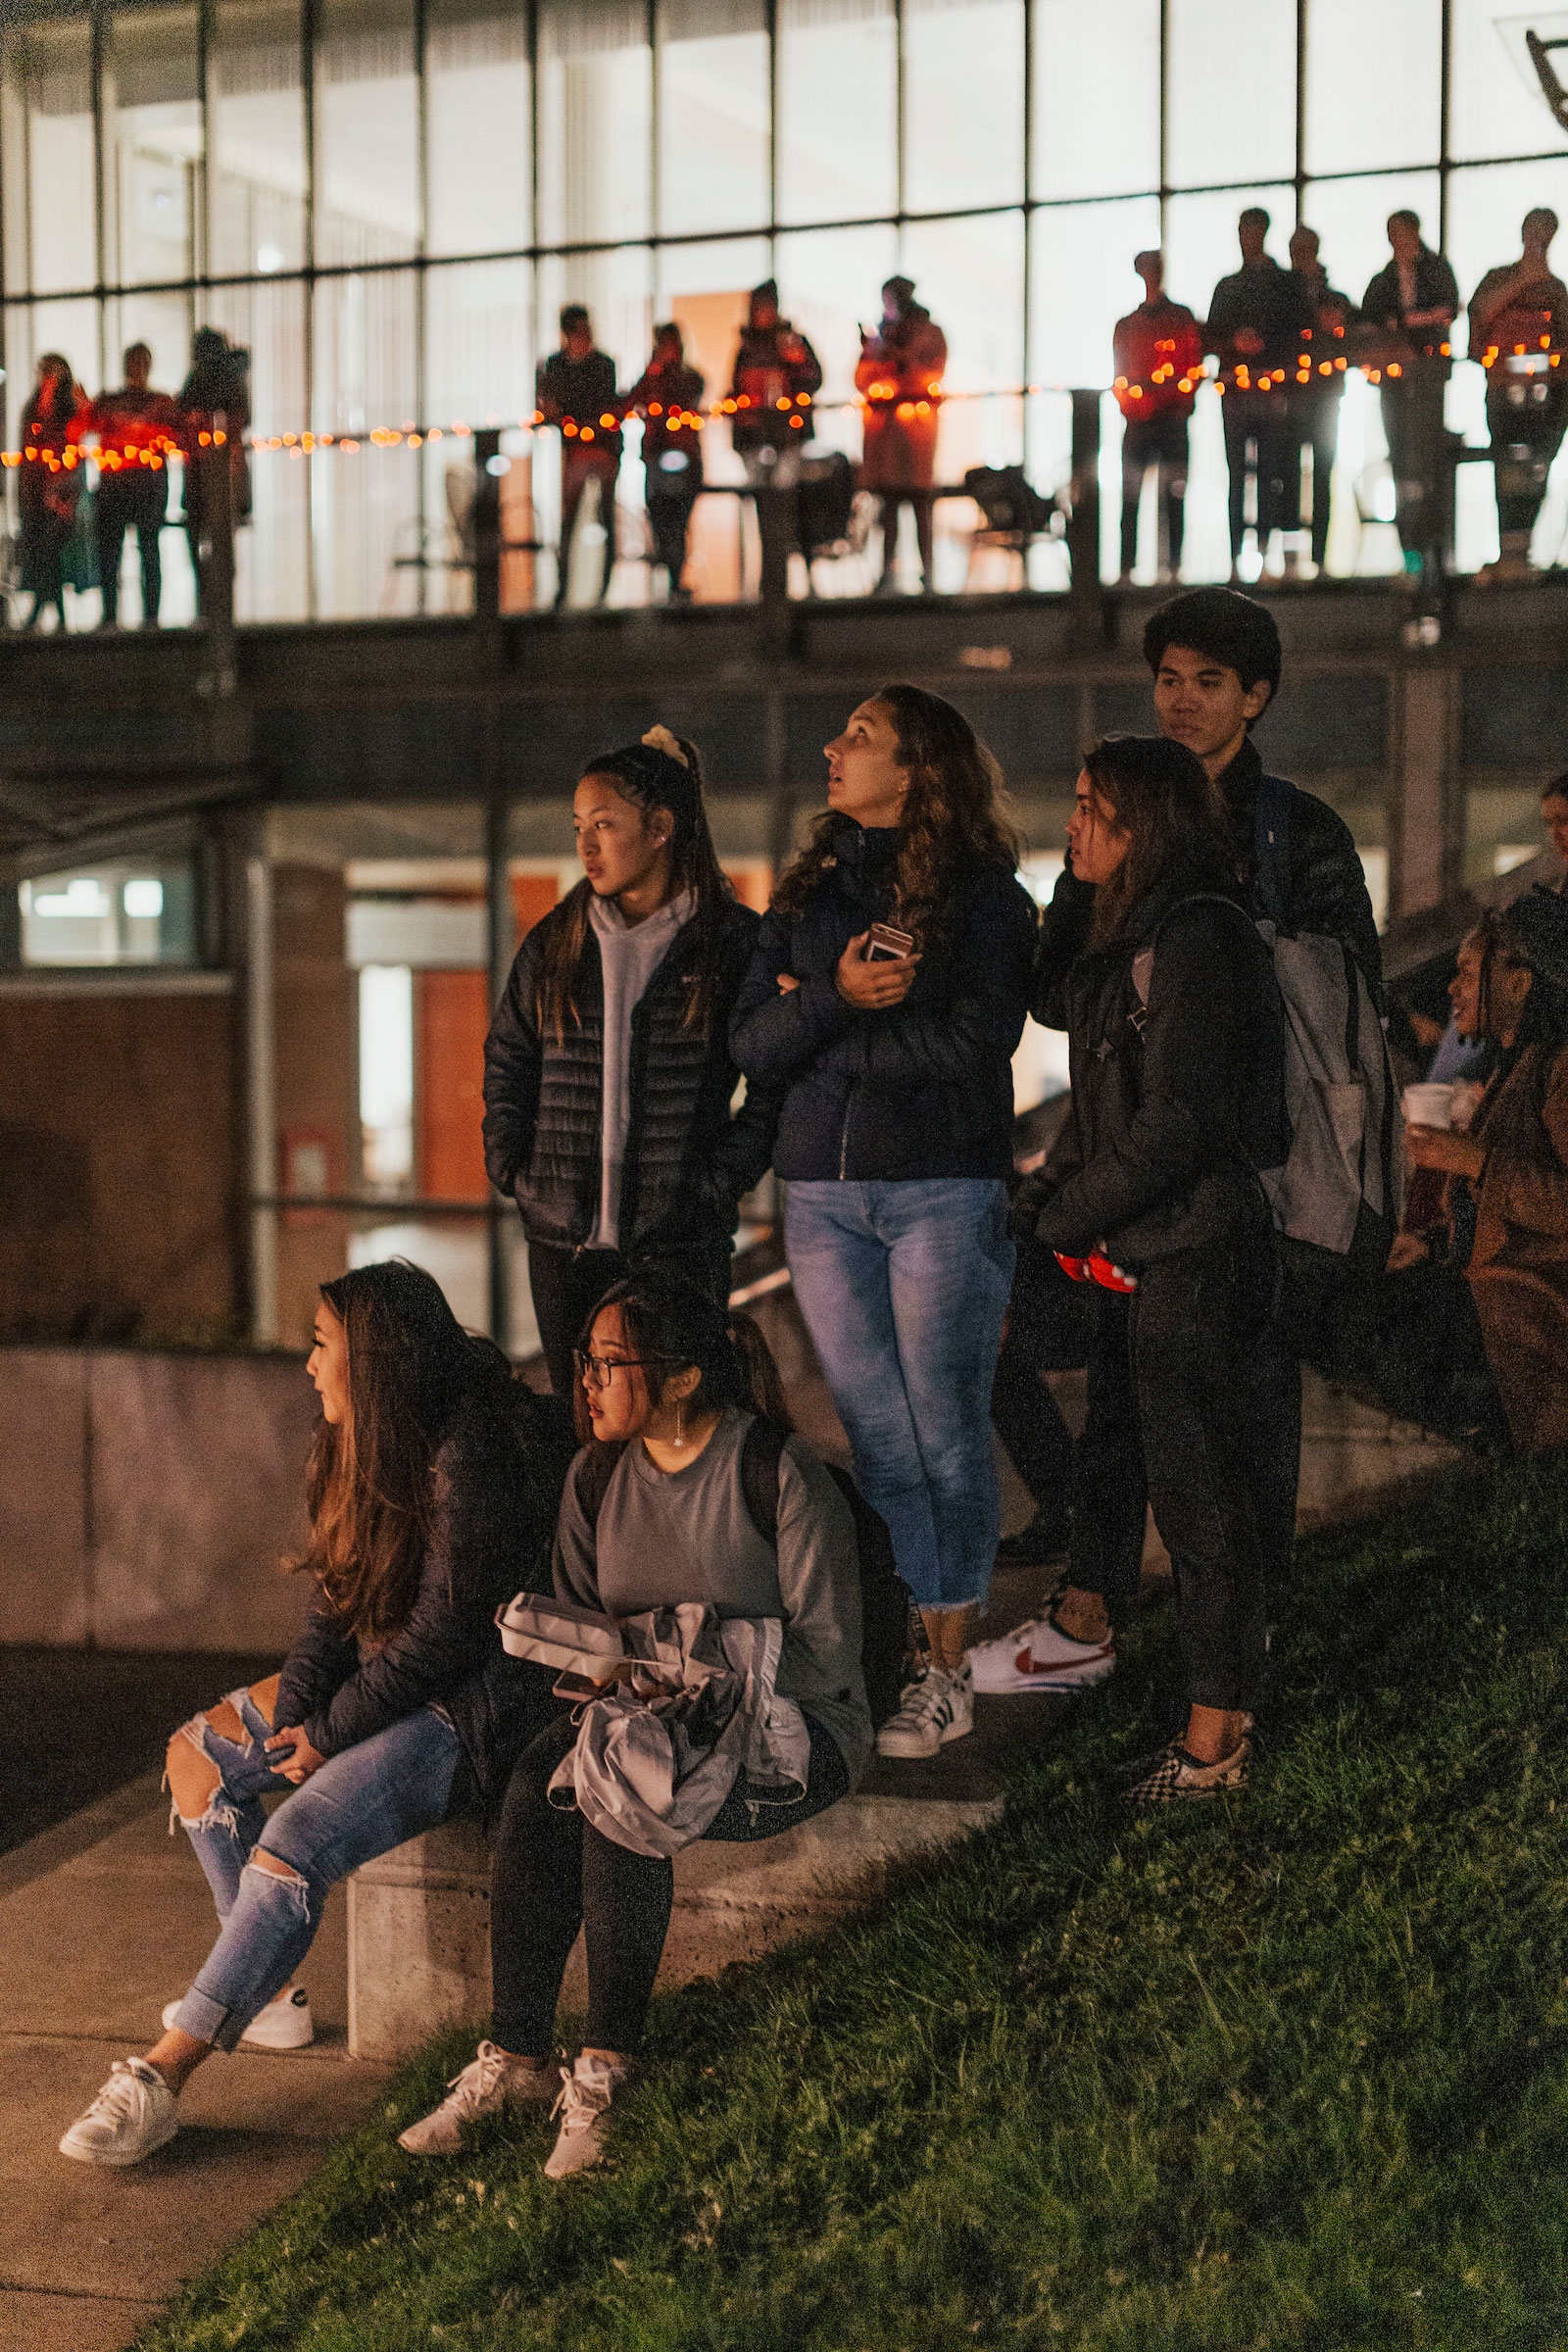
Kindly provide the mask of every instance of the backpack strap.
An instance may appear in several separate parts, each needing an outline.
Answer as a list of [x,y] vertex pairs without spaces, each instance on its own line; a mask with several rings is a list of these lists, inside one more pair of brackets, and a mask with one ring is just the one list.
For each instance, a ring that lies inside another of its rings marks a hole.
[[740,1465],[742,1490],[747,1511],[757,1534],[776,1552],[778,1541],[778,1522],[783,1449],[789,1434],[776,1424],[759,1416],[754,1418],[743,1441]]
[[1260,773],[1255,794],[1253,840],[1254,888],[1259,917],[1283,928],[1289,901],[1291,829],[1296,787],[1286,780]]
[[1235,901],[1216,892],[1200,892],[1183,899],[1167,909],[1156,928],[1154,938],[1134,956],[1130,974],[1141,1006],[1139,1015],[1131,1016],[1136,1027],[1142,1032],[1143,1016],[1147,1013],[1158,932],[1168,920],[1181,910],[1197,905],[1215,904],[1229,907],[1250,925],[1250,919]]

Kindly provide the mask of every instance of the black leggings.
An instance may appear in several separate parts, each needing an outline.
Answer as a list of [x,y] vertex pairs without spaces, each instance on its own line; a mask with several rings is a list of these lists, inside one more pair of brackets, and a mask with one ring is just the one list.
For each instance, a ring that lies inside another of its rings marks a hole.
[[1040,1515],[1065,1520],[1072,1484],[1073,1442],[1065,1421],[1041,1374],[1081,1367],[1087,1360],[1094,1316],[1087,1286],[1071,1283],[1049,1250],[1037,1246],[1019,1252],[992,1392],[991,1418]]
[[[562,1979],[580,1925],[584,1931],[590,1993],[584,2045],[630,2056],[639,2048],[672,1908],[673,1873],[669,1860],[631,1853],[584,1822],[579,1811],[553,1806],[545,1793],[555,1770],[577,1739],[576,1720],[566,1713],[531,1742],[514,1766],[499,1819],[493,1867],[491,1928],[494,2040],[514,2055],[543,2058],[550,2052]],[[822,1726],[808,1716],[811,1754],[806,1790],[793,1804],[751,1802],[739,1781],[704,1836],[709,1839],[745,1842],[773,1836],[817,1815],[848,1792],[848,1770],[836,1741]]]
[[1275,1258],[1267,1237],[1243,1235],[1223,1247],[1183,1251],[1143,1271],[1131,1298],[1102,1291],[1089,1385],[1089,1416],[1079,1449],[1069,1583],[1102,1593],[1114,1620],[1137,1593],[1147,1499],[1172,1558],[1178,1626],[1192,1703],[1227,1710],[1256,1710],[1263,1669],[1265,1586],[1288,1570],[1293,1543],[1300,1444],[1300,1370],[1274,1321]]

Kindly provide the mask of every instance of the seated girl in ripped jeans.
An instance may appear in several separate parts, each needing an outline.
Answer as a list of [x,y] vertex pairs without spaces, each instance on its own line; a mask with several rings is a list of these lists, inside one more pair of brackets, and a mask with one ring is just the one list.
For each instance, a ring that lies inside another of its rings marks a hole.
[[[118,2061],[97,2099],[60,2141],[63,2154],[99,2165],[132,2165],[175,2134],[177,2092],[214,2048],[301,2046],[313,2036],[307,1996],[292,1981],[313,1940],[329,1887],[355,1868],[444,1820],[466,1760],[485,1789],[553,1710],[547,1675],[504,1656],[493,1626],[494,1609],[522,1586],[549,1585],[548,1548],[569,1448],[555,1435],[551,1406],[515,1383],[500,1350],[465,1335],[433,1279],[398,1261],[366,1266],[323,1286],[308,1368],[323,1408],[309,1474],[310,1544],[301,1566],[317,1585],[308,1620],[280,1675],[235,1692],[173,1735],[167,1759],[171,1796],[215,1894],[221,1930],[192,1987],[164,2011],[164,2034],[145,2056]],[[267,1818],[262,1797],[286,1790],[285,1801]]]

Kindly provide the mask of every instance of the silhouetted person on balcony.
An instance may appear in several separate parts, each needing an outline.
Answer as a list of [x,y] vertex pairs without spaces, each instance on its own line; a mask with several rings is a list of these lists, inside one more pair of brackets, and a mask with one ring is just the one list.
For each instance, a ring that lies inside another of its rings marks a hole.
[[124,383],[119,390],[102,394],[92,406],[86,428],[99,436],[99,478],[93,516],[103,606],[101,627],[117,627],[121,562],[125,529],[135,529],[140,563],[143,627],[158,626],[162,581],[160,535],[167,515],[169,481],[168,460],[179,442],[180,413],[172,396],[150,389],[152,352],[145,343],[137,342],[123,352]]
[[1219,358],[1225,445],[1230,481],[1229,523],[1234,577],[1245,538],[1247,482],[1250,472],[1255,484],[1256,540],[1260,560],[1266,556],[1272,531],[1292,525],[1286,491],[1291,446],[1285,387],[1294,377],[1303,329],[1313,322],[1305,291],[1292,272],[1283,270],[1263,248],[1271,218],[1262,208],[1249,207],[1237,223],[1243,266],[1216,285],[1207,322],[1205,347]]
[[216,454],[215,433],[225,432],[229,534],[251,516],[251,484],[245,437],[250,423],[249,351],[230,344],[222,329],[199,327],[192,338],[192,364],[177,400],[182,416],[185,525],[195,582],[198,613],[204,603],[203,547],[213,561],[211,491],[224,480],[223,460]]
[[1568,381],[1560,362],[1568,347],[1568,286],[1550,270],[1547,256],[1559,224],[1556,213],[1543,207],[1527,214],[1522,226],[1523,258],[1486,273],[1469,302],[1469,355],[1488,368],[1487,411],[1493,457],[1499,531],[1499,559],[1477,576],[1493,580],[1528,578],[1530,540],[1544,499],[1547,477],[1568,422]]
[[21,414],[22,458],[18,471],[22,586],[32,591],[33,602],[25,626],[33,629],[51,605],[57,610],[59,629],[66,628],[64,602],[65,566],[86,470],[77,461],[77,449],[89,411],[67,359],[58,353],[45,353],[38,359],[35,388]]
[[1299,224],[1289,241],[1291,268],[1311,310],[1311,323],[1303,329],[1293,383],[1288,387],[1287,410],[1292,453],[1286,481],[1286,506],[1298,511],[1302,452],[1311,451],[1310,499],[1305,509],[1310,519],[1312,564],[1319,573],[1324,568],[1330,514],[1331,477],[1337,447],[1347,362],[1348,330],[1355,311],[1350,299],[1331,286],[1320,259],[1318,232]]
[[1136,560],[1139,507],[1147,469],[1156,467],[1167,548],[1159,569],[1161,579],[1178,575],[1182,553],[1190,421],[1202,364],[1203,340],[1193,312],[1165,297],[1162,254],[1151,249],[1135,256],[1134,268],[1147,289],[1144,303],[1117,322],[1113,345],[1116,398],[1125,421],[1122,448],[1121,578],[1130,579]]
[[912,281],[901,276],[888,280],[882,289],[883,318],[874,333],[861,332],[861,354],[855,380],[865,410],[860,486],[880,494],[883,567],[877,594],[894,590],[900,510],[906,503],[914,514],[923,586],[928,592],[933,584],[932,496],[942,379],[947,360],[947,339],[926,309],[915,303]]
[[672,321],[656,327],[652,357],[644,374],[625,397],[625,409],[642,415],[646,502],[655,548],[655,562],[666,570],[670,604],[690,602],[690,591],[682,583],[690,518],[703,482],[701,444],[704,375],[686,363],[680,326]]
[[770,279],[757,286],[750,296],[748,321],[741,333],[729,399],[733,402],[732,442],[745,466],[748,481],[755,491],[761,547],[761,592],[765,601],[780,600],[788,594],[788,560],[798,541],[799,448],[809,437],[809,405],[822,380],[820,366],[809,343],[779,314],[776,283]]
[[1369,283],[1362,306],[1367,324],[1383,329],[1381,407],[1396,490],[1396,515],[1407,573],[1418,578],[1427,563],[1439,558],[1443,533],[1439,484],[1446,386],[1451,369],[1450,329],[1460,307],[1454,274],[1446,260],[1424,245],[1417,214],[1402,209],[1390,216],[1387,228],[1394,256]]
[[558,426],[562,437],[562,483],[556,610],[565,607],[569,583],[571,548],[581,501],[590,479],[599,483],[599,519],[605,535],[600,603],[607,596],[615,560],[614,494],[622,448],[614,362],[595,347],[587,308],[572,303],[561,310],[561,347],[538,368],[535,404],[543,422]]

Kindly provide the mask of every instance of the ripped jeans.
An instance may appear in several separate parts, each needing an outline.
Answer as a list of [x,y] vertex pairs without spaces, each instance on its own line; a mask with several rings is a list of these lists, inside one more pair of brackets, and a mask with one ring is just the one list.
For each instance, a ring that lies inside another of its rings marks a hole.
[[[180,1819],[211,1886],[221,1925],[220,1934],[176,2013],[178,2030],[231,2051],[252,2020],[286,1984],[311,1946],[330,1886],[361,1865],[440,1823],[446,1817],[463,1747],[446,1713],[429,1705],[329,1759],[297,1789],[271,1770],[263,1746],[272,1728],[244,1689],[227,1694],[249,1737],[242,1742],[225,1739],[201,1715],[183,1730],[218,1769],[220,1779],[199,1820]],[[287,1789],[286,1801],[267,1819],[262,1796]],[[252,1862],[257,1849],[285,1866],[286,1876]]]

